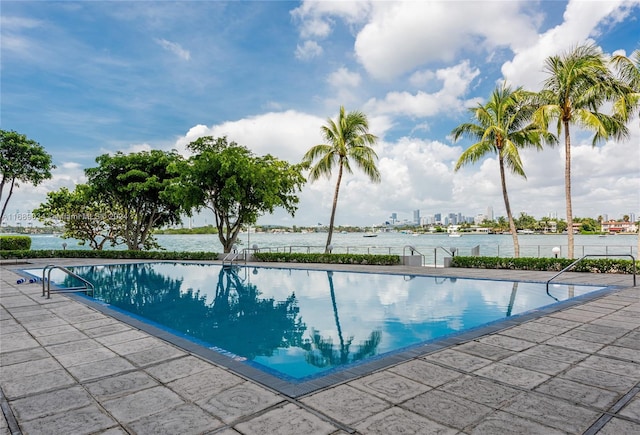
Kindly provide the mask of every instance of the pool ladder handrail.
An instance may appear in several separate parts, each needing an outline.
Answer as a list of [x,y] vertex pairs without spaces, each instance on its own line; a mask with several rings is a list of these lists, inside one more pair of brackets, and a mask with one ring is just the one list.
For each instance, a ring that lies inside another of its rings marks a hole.
[[[50,299],[51,287],[51,281],[50,277],[52,269],[57,269],[62,271],[68,275],[82,282],[84,286],[71,287],[62,289],[54,289],[53,292],[58,293],[85,292],[90,292],[93,297],[95,288],[91,282],[62,266],[50,264],[43,268],[42,277],[42,297],[44,297],[46,292],[47,299]],[[45,273],[47,273],[46,279],[45,277]],[[46,284],[46,290],[45,287],[45,282]]]
[[633,268],[633,286],[636,287],[636,261],[634,256],[630,254],[588,254],[576,260],[549,279],[546,283],[547,294],[549,289],[549,284],[551,281],[570,269],[572,268],[581,261],[588,257],[631,257]]

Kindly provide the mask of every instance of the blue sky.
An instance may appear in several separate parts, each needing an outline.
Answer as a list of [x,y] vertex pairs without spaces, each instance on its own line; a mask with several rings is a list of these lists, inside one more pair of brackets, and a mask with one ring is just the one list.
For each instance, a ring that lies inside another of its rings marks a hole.
[[[606,53],[630,53],[640,47],[640,1],[519,1],[353,2],[222,1],[50,2],[1,2],[1,128],[18,131],[43,144],[57,166],[52,179],[36,187],[22,186],[11,200],[8,211],[28,212],[45,200],[47,191],[84,182],[83,169],[94,166],[98,154],[172,148],[184,153],[186,144],[202,135],[226,136],[262,155],[267,153],[297,163],[307,149],[321,141],[319,127],[338,113],[340,105],[365,112],[376,135],[382,183],[374,186],[358,173],[343,179],[336,224],[368,225],[384,222],[394,212],[402,219],[410,219],[415,208],[424,216],[455,211],[472,217],[492,207],[496,216],[505,215],[496,160],[492,157],[454,173],[454,164],[469,142],[452,143],[449,134],[456,125],[469,120],[468,108],[484,101],[500,80],[538,91],[544,79],[543,60],[581,43],[596,43]],[[574,215],[581,216],[640,214],[640,122],[631,123],[631,137],[626,142],[609,142],[592,149],[587,135],[575,130],[573,158]],[[564,218],[563,153],[560,148],[522,153],[528,180],[508,176],[507,183],[513,211],[541,217],[553,212]],[[262,224],[305,225],[328,222],[335,179],[308,184],[300,194],[301,203],[294,219],[281,212],[259,219]],[[198,223],[212,223],[212,216],[203,215]]]

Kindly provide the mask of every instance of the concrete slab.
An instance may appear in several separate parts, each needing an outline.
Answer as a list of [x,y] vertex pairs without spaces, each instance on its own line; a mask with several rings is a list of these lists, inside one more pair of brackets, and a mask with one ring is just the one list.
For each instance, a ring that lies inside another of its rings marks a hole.
[[389,403],[373,395],[357,389],[348,385],[341,385],[312,395],[301,400],[301,402],[331,417],[348,425],[352,425],[365,419],[390,407]]
[[151,388],[142,390],[114,399],[101,402],[105,409],[119,421],[128,423],[150,415],[166,413],[171,409],[185,403],[178,395],[169,389],[163,386],[157,386]]
[[450,427],[445,426],[421,416],[417,414],[401,408],[395,407],[372,416],[354,427],[361,433],[373,435],[404,434],[426,434],[449,435],[457,434],[458,430]]
[[407,400],[427,391],[432,388],[425,385],[385,370],[358,379],[347,384],[396,404]]
[[156,414],[134,421],[128,425],[134,431],[136,435],[196,435],[212,431],[225,425],[221,421],[216,419],[198,407],[192,404],[184,404],[161,413]]
[[608,390],[591,386],[576,382],[560,378],[554,378],[534,389],[538,392],[546,394],[573,402],[606,411],[621,397],[621,394]]
[[[283,401],[283,398],[263,388],[249,382],[245,382],[214,394],[212,394],[195,403],[208,411],[226,423],[230,423],[242,417],[247,417]],[[270,433],[268,430],[261,433]],[[251,425],[252,429],[257,426]]]
[[247,435],[261,435],[265,434],[282,435],[294,434],[305,435],[327,435],[332,433],[339,428],[311,413],[292,404],[288,404],[280,408],[277,408],[255,418],[237,425],[238,430]]
[[416,397],[401,405],[402,407],[425,417],[436,422],[459,429],[463,429],[478,422],[494,411],[492,408],[439,390],[432,390]]
[[437,387],[454,379],[460,378],[463,374],[460,372],[442,367],[420,359],[416,359],[390,368],[389,371],[427,385],[433,387]]

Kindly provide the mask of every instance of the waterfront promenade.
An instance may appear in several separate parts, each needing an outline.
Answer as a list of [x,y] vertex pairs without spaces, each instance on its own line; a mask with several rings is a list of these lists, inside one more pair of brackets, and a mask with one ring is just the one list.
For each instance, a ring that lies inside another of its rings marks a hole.
[[[0,404],[5,418],[0,419],[0,434],[222,434],[513,434],[640,434],[640,287],[633,287],[630,275],[568,273],[561,276],[561,282],[619,287],[614,292],[537,317],[511,323],[492,333],[448,343],[442,348],[301,396],[291,397],[242,376],[111,317],[62,294],[41,298],[41,284],[16,284],[18,265],[0,265]],[[374,269],[400,273],[545,282],[553,273],[472,269],[395,267]],[[339,269],[372,271],[372,266],[334,266]],[[87,260],[61,259],[56,264],[81,264]],[[28,268],[41,267],[47,263],[34,261]]]

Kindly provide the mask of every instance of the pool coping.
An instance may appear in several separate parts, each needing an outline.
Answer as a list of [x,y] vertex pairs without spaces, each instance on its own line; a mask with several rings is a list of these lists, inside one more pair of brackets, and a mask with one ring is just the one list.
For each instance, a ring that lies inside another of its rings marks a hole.
[[[115,319],[170,343],[204,359],[227,369],[247,379],[294,399],[368,375],[374,372],[392,367],[418,357],[422,357],[446,348],[468,342],[485,335],[497,332],[616,292],[625,287],[617,285],[601,286],[590,284],[562,282],[561,285],[591,285],[599,288],[594,291],[506,318],[497,320],[457,333],[452,334],[386,353],[363,362],[354,363],[343,368],[333,369],[327,373],[315,375],[309,380],[296,381],[277,376],[245,362],[200,344],[194,339],[184,338],[168,330],[118,308],[114,308],[105,303],[80,294],[63,293],[68,297]],[[466,277],[428,274],[429,270],[421,270],[414,276],[469,279],[490,281],[523,282],[540,283],[545,281],[504,279],[489,277]],[[321,265],[298,264],[294,267],[261,263],[260,265],[247,265],[247,267],[254,267],[285,269],[289,268],[339,272],[345,271]],[[405,271],[392,272],[376,270],[348,270],[349,272],[360,273],[407,275]],[[154,263],[170,262],[218,265],[218,262],[184,261],[138,261],[134,263]],[[26,274],[22,266],[14,270],[22,274]],[[108,264],[125,264],[125,262],[114,262]],[[86,263],[81,266],[90,266]]]

